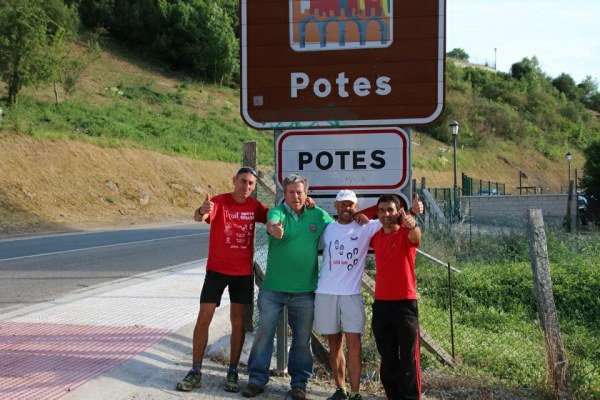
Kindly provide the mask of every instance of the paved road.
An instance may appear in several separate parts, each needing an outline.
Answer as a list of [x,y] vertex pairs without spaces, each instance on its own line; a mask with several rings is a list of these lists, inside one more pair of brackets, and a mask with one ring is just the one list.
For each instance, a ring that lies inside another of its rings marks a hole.
[[0,310],[4,311],[17,307],[52,300],[79,289],[135,275],[201,259],[207,257],[208,224],[194,224],[144,227],[140,228],[50,235],[0,240]]

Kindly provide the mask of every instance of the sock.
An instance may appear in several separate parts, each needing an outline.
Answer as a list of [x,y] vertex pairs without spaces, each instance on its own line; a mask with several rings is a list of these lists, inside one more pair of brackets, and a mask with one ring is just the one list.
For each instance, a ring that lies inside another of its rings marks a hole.
[[237,370],[237,365],[233,366],[234,365],[230,365],[229,368],[228,373],[235,373],[239,372]]
[[350,395],[351,398],[359,394],[359,392],[357,391],[355,392],[351,392]]
[[338,387],[338,389],[339,389],[345,394],[347,393],[346,388],[347,387]]
[[193,361],[192,366],[192,371],[196,372],[197,373],[201,371],[202,365],[202,361]]

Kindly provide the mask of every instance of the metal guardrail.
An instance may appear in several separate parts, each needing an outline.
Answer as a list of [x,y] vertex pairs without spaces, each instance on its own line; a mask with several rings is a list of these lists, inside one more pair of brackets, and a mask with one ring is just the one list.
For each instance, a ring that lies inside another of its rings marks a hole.
[[[454,333],[452,307],[451,272],[463,272],[438,259],[418,249],[418,254],[439,265],[447,269],[449,285],[450,323],[451,340],[452,350],[450,355],[424,328],[420,327],[420,338],[421,342],[426,349],[443,363],[452,366],[456,366],[455,354]],[[288,351],[287,338],[287,310],[284,308],[284,312],[278,321],[276,354],[277,360],[277,368],[270,373],[277,375],[284,374],[287,370]],[[316,334],[312,331],[311,338],[311,343],[314,356],[318,359],[328,371],[330,371],[329,358],[329,352]],[[363,273],[362,286],[369,295],[374,296],[375,282],[367,273]],[[258,262],[254,261],[254,267],[255,281],[256,285],[260,287],[264,279],[264,274],[263,269]]]

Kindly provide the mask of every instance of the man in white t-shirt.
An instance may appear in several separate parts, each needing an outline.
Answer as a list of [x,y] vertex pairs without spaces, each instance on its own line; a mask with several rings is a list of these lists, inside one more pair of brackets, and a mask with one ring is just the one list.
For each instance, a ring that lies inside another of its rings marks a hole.
[[[365,329],[365,308],[361,290],[363,272],[371,238],[383,227],[378,220],[372,220],[362,226],[354,220],[358,199],[352,190],[342,190],[337,194],[334,206],[338,214],[337,222],[328,224],[322,235],[323,256],[315,299],[314,327],[317,332],[327,335],[330,349],[330,363],[334,376],[337,391],[326,400],[340,400],[344,399],[361,400],[362,398],[359,392],[361,367],[361,337]],[[345,385],[346,363],[342,343],[345,334],[348,353],[348,369],[351,392],[347,393]],[[410,211],[413,215],[423,213],[423,204],[415,193]]]
[[[357,198],[354,192],[349,190],[341,190],[337,195],[334,205],[338,214],[337,221],[328,225],[321,238],[323,246],[323,256],[315,299],[314,329],[318,332],[327,335],[330,349],[330,362],[337,388],[335,393],[327,400],[361,399],[359,392],[361,365],[361,336],[365,328],[365,307],[361,292],[362,276],[369,244],[372,237],[382,226],[378,220],[372,220],[363,226],[354,221],[357,203]],[[351,393],[347,395],[345,385],[345,375],[346,363],[342,345],[344,333],[348,352],[348,370],[350,378]]]

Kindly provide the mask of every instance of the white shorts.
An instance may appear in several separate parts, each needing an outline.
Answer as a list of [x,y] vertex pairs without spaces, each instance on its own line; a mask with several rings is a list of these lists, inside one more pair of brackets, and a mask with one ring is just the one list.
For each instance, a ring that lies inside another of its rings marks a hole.
[[314,324],[314,328],[318,333],[325,334],[335,334],[340,332],[357,333],[364,334],[365,328],[365,308],[363,298],[361,294],[353,295],[337,295],[321,294],[317,293],[315,297]]

